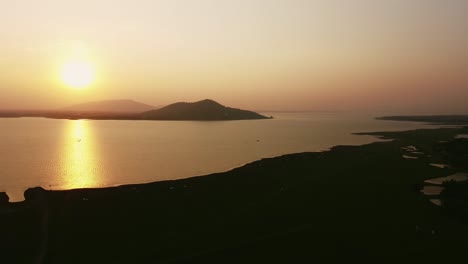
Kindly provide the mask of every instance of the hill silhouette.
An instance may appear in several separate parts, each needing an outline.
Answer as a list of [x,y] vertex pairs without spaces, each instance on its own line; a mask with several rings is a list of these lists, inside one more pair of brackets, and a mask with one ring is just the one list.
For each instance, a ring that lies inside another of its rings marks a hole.
[[59,110],[67,111],[88,112],[110,112],[133,113],[139,113],[151,110],[157,108],[153,106],[131,100],[105,100],[101,101],[96,101],[78,104],[66,107]]
[[256,112],[233,108],[224,106],[210,99],[206,99],[201,101],[191,103],[183,102],[175,103],[159,109],[145,112],[141,115],[142,119],[153,120],[229,120],[237,120],[260,119],[267,119],[268,117],[261,115]]

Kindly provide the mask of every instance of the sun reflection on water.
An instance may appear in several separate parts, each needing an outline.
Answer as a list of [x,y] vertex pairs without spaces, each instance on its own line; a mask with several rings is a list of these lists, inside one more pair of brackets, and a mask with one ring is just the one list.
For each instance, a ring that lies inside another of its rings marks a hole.
[[69,130],[66,134],[66,138],[64,154],[64,171],[62,181],[60,185],[64,189],[69,189],[93,187],[99,186],[98,164],[97,160],[98,158],[93,138],[88,121],[82,120],[76,120],[70,122]]

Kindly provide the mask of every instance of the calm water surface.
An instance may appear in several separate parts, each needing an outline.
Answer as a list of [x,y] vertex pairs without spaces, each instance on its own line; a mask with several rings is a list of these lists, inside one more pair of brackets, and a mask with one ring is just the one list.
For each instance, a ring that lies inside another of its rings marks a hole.
[[13,201],[23,200],[23,191],[30,187],[41,186],[47,189],[65,189],[112,186],[131,183],[140,183],[182,178],[224,171],[258,159],[296,152],[325,150],[336,145],[354,145],[368,143],[378,140],[374,137],[352,135],[351,132],[404,130],[430,126],[419,123],[386,121],[373,120],[372,116],[329,113],[265,113],[276,117],[271,120],[205,122],[175,121],[103,121],[81,120],[58,120],[38,118],[0,119],[0,191],[6,191]]

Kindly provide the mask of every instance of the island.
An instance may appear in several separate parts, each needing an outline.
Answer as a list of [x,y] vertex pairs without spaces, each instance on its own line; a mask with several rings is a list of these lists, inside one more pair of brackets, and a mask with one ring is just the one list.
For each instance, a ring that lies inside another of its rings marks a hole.
[[169,105],[160,109],[152,110],[142,113],[140,118],[147,120],[200,120],[205,121],[228,120],[240,120],[263,119],[268,119],[268,117],[259,114],[255,112],[233,108],[224,106],[210,99],[206,99],[201,101],[191,103],[181,102]]
[[[466,182],[443,182],[445,189],[439,194],[425,194],[426,188],[434,185],[428,182],[457,173],[467,173],[467,157],[467,139],[455,137],[468,132],[467,126],[395,132],[360,133],[380,137],[387,140],[359,146],[337,146],[328,151],[291,154],[273,158],[266,158],[226,172],[177,180],[94,189],[55,191],[39,187],[27,189],[24,202],[8,203],[5,194],[0,205],[0,248],[4,263],[276,263],[373,261],[381,259],[418,263],[463,263],[468,261],[468,228]],[[442,167],[432,166],[435,163],[447,164]],[[410,160],[404,156],[418,157]]]

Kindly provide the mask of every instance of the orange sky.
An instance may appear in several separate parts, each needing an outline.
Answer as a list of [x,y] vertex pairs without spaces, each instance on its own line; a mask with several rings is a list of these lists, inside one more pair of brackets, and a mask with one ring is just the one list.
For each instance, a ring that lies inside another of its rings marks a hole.
[[[227,105],[257,110],[326,110],[395,112],[404,113],[468,113],[468,1],[462,0],[396,0],[392,1],[366,0],[347,1],[329,0],[162,0],[78,1],[50,0],[36,1],[17,0],[0,3],[0,109],[17,108],[53,108],[90,100],[113,99],[132,99],[154,105],[211,98]],[[60,81],[59,70],[77,51],[91,63],[96,72],[96,80],[92,86],[82,90],[71,89]]]

